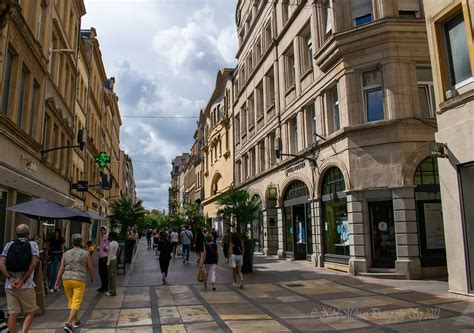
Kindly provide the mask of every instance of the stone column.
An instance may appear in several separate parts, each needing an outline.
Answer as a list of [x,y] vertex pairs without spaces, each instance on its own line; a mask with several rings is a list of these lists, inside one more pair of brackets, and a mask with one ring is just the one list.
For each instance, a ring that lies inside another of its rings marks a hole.
[[311,257],[312,264],[318,267],[322,267],[323,263],[322,256],[322,242],[321,227],[320,204],[320,200],[314,200],[311,204],[312,229],[313,247],[313,253]]
[[363,197],[361,192],[355,192],[347,195],[347,207],[350,237],[349,242],[350,253],[349,266],[349,273],[352,275],[357,275],[357,273],[368,271],[366,253],[365,244],[364,219],[362,205]]
[[278,249],[277,254],[280,259],[285,258],[286,254],[284,248],[284,228],[283,223],[283,210],[280,206],[277,209],[277,219],[278,239]]
[[306,147],[304,141],[305,126],[304,125],[304,113],[302,109],[298,111],[296,121],[297,119],[298,136],[297,141],[298,152]]
[[300,52],[300,46],[299,48],[300,43],[300,39],[301,37],[297,35],[293,40],[294,62],[295,60],[295,80],[296,96],[300,96],[301,94],[301,80],[300,82],[301,74],[300,76],[301,71]]
[[396,245],[397,259],[395,262],[396,273],[404,275],[409,279],[417,279],[421,278],[421,265],[419,255],[418,230],[417,225],[414,188],[404,188],[393,189],[392,192],[396,240]]

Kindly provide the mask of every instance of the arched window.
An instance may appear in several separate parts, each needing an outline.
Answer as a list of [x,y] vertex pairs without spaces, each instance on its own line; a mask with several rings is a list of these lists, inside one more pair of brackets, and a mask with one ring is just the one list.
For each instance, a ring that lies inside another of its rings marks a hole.
[[419,164],[415,172],[414,179],[414,185],[439,185],[439,181],[438,168],[437,159],[433,157],[427,157]]
[[219,187],[219,183],[222,178],[220,174],[216,174],[213,179],[213,181],[211,187],[211,195],[216,195],[221,189]]
[[334,168],[331,168],[325,173],[322,184],[322,195],[331,194],[343,191],[345,190],[345,186],[344,177],[342,173],[337,167],[332,167]]
[[295,180],[297,181],[292,182],[288,188],[287,189],[284,198],[285,201],[294,199],[302,197],[309,196],[309,192],[308,188],[305,183],[299,180]]

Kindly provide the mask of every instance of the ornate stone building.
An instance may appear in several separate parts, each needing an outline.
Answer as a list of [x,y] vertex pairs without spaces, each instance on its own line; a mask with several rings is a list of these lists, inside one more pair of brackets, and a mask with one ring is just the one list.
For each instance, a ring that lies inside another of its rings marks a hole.
[[312,260],[315,265],[346,271],[352,274],[389,275],[396,277],[417,278],[445,273],[446,267],[437,163],[429,154],[429,142],[434,141],[436,122],[434,110],[433,84],[423,7],[420,1],[390,0],[333,0],[240,1],[236,10],[236,20],[239,37],[238,64],[234,77],[234,115],[235,183],[262,199],[262,211],[253,233],[265,253],[298,259]]
[[424,5],[434,82],[438,128],[435,140],[442,145],[437,148],[441,158],[438,158],[442,199],[448,270],[449,276],[449,290],[460,295],[474,296],[474,149],[473,151],[474,135],[473,131],[474,123],[474,5],[472,1],[464,0],[443,1],[439,0],[425,0]]

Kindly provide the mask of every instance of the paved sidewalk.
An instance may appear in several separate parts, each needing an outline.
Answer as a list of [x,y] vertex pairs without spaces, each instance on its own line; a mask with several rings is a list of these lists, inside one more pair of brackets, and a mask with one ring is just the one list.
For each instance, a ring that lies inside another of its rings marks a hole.
[[[463,302],[448,296],[446,283],[438,281],[392,281],[350,277],[346,274],[311,267],[310,263],[286,261],[255,255],[255,273],[245,275],[246,283],[242,290],[231,286],[231,275],[223,259],[218,267],[217,290],[206,289],[196,281],[197,267],[194,255],[190,264],[183,264],[180,258],[172,260],[167,284],[162,284],[157,257],[153,251],[146,250],[146,242],[142,240],[135,260],[116,297],[108,297],[96,292],[94,287],[88,288],[81,315],[84,326],[79,332],[119,333],[150,332],[330,332],[338,331],[355,332],[474,332],[474,303]],[[62,293],[47,296],[47,312],[35,319],[31,332],[61,332],[63,322],[67,315],[66,300]]]

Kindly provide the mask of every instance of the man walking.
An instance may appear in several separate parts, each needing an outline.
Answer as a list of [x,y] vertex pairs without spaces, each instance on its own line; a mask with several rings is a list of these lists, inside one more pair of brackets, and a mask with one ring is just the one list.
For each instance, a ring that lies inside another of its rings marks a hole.
[[186,229],[181,232],[180,236],[183,250],[182,248],[183,263],[188,262],[189,264],[190,256],[190,248],[192,241],[193,235],[191,231],[189,229],[189,225],[184,228]]
[[6,277],[5,288],[9,316],[8,321],[8,327],[11,333],[16,333],[17,319],[18,315],[23,313],[25,317],[21,333],[27,333],[34,317],[34,312],[36,309],[36,296],[34,278],[34,271],[38,261],[39,253],[39,249],[37,243],[28,239],[29,233],[28,225],[20,224],[16,229],[16,233],[17,239],[6,244],[3,252],[0,258],[0,269]]
[[148,229],[146,233],[147,245],[147,249],[150,250],[152,249],[152,241],[151,243],[152,237],[152,230],[150,229]]
[[107,256],[108,252],[107,251],[109,244],[107,229],[104,225],[100,229],[101,231],[100,242],[97,248],[99,252],[99,272],[101,283],[101,287],[96,291],[101,292],[107,292],[109,289],[108,283],[107,266]]
[[179,236],[176,230],[174,229],[172,229],[172,231],[170,235],[172,247],[173,255],[174,259],[176,257],[176,253],[179,240]]

